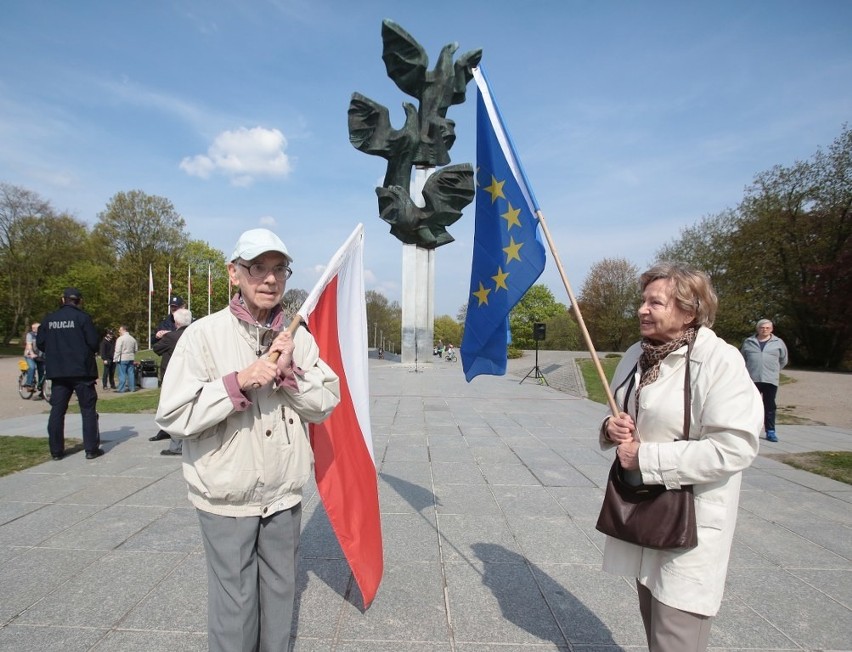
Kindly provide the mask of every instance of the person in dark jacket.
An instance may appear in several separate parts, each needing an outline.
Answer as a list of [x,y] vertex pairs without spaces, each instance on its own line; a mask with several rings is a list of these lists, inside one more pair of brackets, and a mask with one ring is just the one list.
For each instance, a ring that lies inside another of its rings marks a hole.
[[52,381],[51,410],[48,422],[48,431],[50,451],[54,460],[61,460],[65,451],[64,424],[66,412],[72,393],[76,393],[82,416],[83,436],[86,459],[95,459],[105,452],[101,449],[96,410],[97,398],[96,386],[98,375],[96,356],[98,349],[98,335],[90,316],[81,309],[82,295],[78,289],[69,286],[63,291],[62,306],[42,319],[37,336],[37,347],[45,353],[46,377]]
[[113,390],[116,390],[115,379],[116,362],[114,362],[115,342],[115,335],[113,329],[108,329],[100,344],[100,356],[103,362],[103,369],[102,386],[105,391],[108,387]]
[[178,309],[185,308],[185,303],[183,298],[178,295],[174,295],[170,297],[169,306],[169,314],[164,317],[158,325],[153,338],[153,342],[158,342],[167,332],[174,332],[177,328],[175,321],[175,313]]
[[[162,378],[164,378],[171,356],[178,341],[192,321],[192,315],[189,309],[179,308],[172,313],[177,330],[166,332],[152,347],[154,352],[161,357],[160,369]],[[161,451],[161,455],[180,455],[182,451],[182,440],[171,438],[164,430],[160,430],[157,434],[149,438],[149,441],[157,441],[171,439],[169,447]]]

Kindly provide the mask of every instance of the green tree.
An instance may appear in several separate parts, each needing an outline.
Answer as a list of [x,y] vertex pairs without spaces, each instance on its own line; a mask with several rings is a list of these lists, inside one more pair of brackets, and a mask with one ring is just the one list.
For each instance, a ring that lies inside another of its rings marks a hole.
[[[189,240],[177,258],[177,262],[172,264],[173,286],[182,288],[186,282],[186,294],[185,299],[195,318],[207,315],[209,305],[209,312],[215,312],[226,306],[230,300],[229,289],[229,279],[225,254],[220,250],[211,247],[206,242],[198,240]],[[175,290],[175,293],[183,295],[183,291]],[[177,279],[173,278],[177,271]]]
[[462,326],[449,315],[444,315],[437,317],[434,321],[434,340],[441,339],[445,344],[449,343],[453,343],[455,347],[460,346],[462,331]]
[[737,342],[752,332],[756,321],[765,317],[775,321],[777,334],[786,340],[792,357],[797,363],[835,368],[843,364],[852,346],[852,178],[852,132],[845,124],[841,133],[826,152],[820,149],[808,161],[799,161],[790,166],[779,165],[757,175],[736,210],[719,215],[683,232],[680,239],[663,248],[659,253],[660,258],[680,259],[710,273],[720,299],[720,307],[714,330],[728,341]]
[[536,345],[533,336],[533,324],[537,322],[545,322],[550,318],[563,313],[567,310],[566,306],[556,301],[551,291],[543,284],[534,284],[511,311],[509,317],[509,321],[512,338],[511,347],[518,349],[532,349]]
[[833,368],[842,363],[852,343],[852,273],[849,262],[852,258],[852,131],[846,126],[826,152],[820,149],[809,161],[796,163],[789,167],[778,166],[757,176],[741,206],[741,219],[735,261],[753,274],[752,296],[768,295],[774,303],[764,315],[752,314],[753,318],[768,316],[777,322],[779,332],[785,333],[793,345],[791,353],[799,362]]
[[50,204],[35,193],[20,187],[2,183],[0,187],[0,277],[3,289],[0,302],[0,322],[5,343],[21,334],[32,320],[40,319],[45,313],[55,308],[62,291],[62,282],[69,286],[76,277],[69,271],[78,261],[92,260],[88,229],[85,224],[65,214],[56,214]]
[[[98,221],[93,230],[93,238],[105,261],[112,264],[114,272],[112,288],[116,297],[111,309],[115,321],[127,324],[143,346],[147,341],[149,264],[159,278],[165,278],[169,263],[172,267],[172,281],[175,288],[180,287],[179,277],[182,269],[186,274],[187,266],[188,254],[189,239],[185,229],[185,222],[168,199],[133,190],[128,192],[119,192],[110,199],[105,210],[98,215]],[[204,309],[206,314],[206,291]]]
[[596,349],[601,350],[623,351],[630,344],[638,338],[638,328],[636,314],[638,303],[638,281],[639,273],[637,267],[623,258],[606,258],[592,266],[583,284],[578,300],[587,329]]
[[541,348],[547,350],[557,350],[574,351],[584,349],[579,327],[573,315],[570,311],[564,311],[545,320],[546,328],[546,337],[541,344]]
[[399,351],[401,339],[401,308],[397,301],[391,302],[380,292],[373,290],[369,290],[365,292],[367,320],[368,341],[374,348],[383,344],[388,351]]

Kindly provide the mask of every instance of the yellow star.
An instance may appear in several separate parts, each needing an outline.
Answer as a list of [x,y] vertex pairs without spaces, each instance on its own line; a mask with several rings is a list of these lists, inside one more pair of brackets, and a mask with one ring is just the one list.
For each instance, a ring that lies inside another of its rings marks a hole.
[[503,188],[505,181],[498,182],[494,176],[492,175],[491,185],[483,189],[491,194],[491,199],[492,205],[498,197],[506,199],[503,193]]
[[506,253],[506,263],[507,263],[514,259],[520,261],[521,259],[519,253],[520,248],[522,247],[524,243],[515,243],[513,236],[510,240],[510,245],[502,250]]
[[520,221],[518,217],[521,211],[520,209],[514,209],[509,201],[507,212],[500,215],[507,221],[507,230],[509,230],[514,226],[522,227]]
[[495,282],[495,292],[501,288],[508,291],[508,288],[505,282],[509,274],[503,272],[501,267],[498,267],[497,274],[491,277]]
[[479,300],[478,307],[483,305],[483,304],[487,305],[488,301],[487,297],[491,290],[485,288],[480,281],[478,291],[472,294]]

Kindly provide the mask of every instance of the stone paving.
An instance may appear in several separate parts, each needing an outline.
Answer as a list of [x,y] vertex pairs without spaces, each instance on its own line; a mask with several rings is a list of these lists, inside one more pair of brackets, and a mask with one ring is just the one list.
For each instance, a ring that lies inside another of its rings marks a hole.
[[[594,528],[611,455],[598,450],[595,433],[606,408],[558,389],[578,382],[573,366],[540,355],[539,364],[551,386],[522,379],[532,366],[528,357],[514,362],[506,377],[480,377],[466,384],[458,363],[430,362],[415,370],[391,360],[371,360],[371,409],[385,545],[385,575],[374,605],[366,612],[312,485],[306,491],[294,650],[301,652],[478,652],[643,650],[644,640],[633,581],[600,572],[602,537]],[[175,652],[206,650],[206,576],[197,519],[187,500],[178,459],[158,455],[163,445],[146,441],[157,430],[149,415],[102,414],[100,423],[106,456],[87,462],[81,451],[0,480],[0,652],[58,651]],[[710,637],[712,650],[852,650],[852,488],[761,456],[745,474],[739,518],[724,602]],[[852,432],[838,428],[782,426],[772,451],[852,450]],[[0,433],[44,437],[46,414],[4,420]],[[79,437],[79,415],[67,416],[68,437]]]

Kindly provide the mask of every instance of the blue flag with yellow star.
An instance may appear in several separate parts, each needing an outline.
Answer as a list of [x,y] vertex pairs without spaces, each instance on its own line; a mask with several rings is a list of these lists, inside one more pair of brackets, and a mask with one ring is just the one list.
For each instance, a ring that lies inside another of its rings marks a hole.
[[502,375],[506,372],[509,335],[508,317],[511,310],[542,273],[546,260],[545,250],[538,233],[537,204],[521,167],[481,67],[472,70],[477,86],[477,161],[474,245],[470,289],[461,354],[465,376],[468,383],[479,374]]

